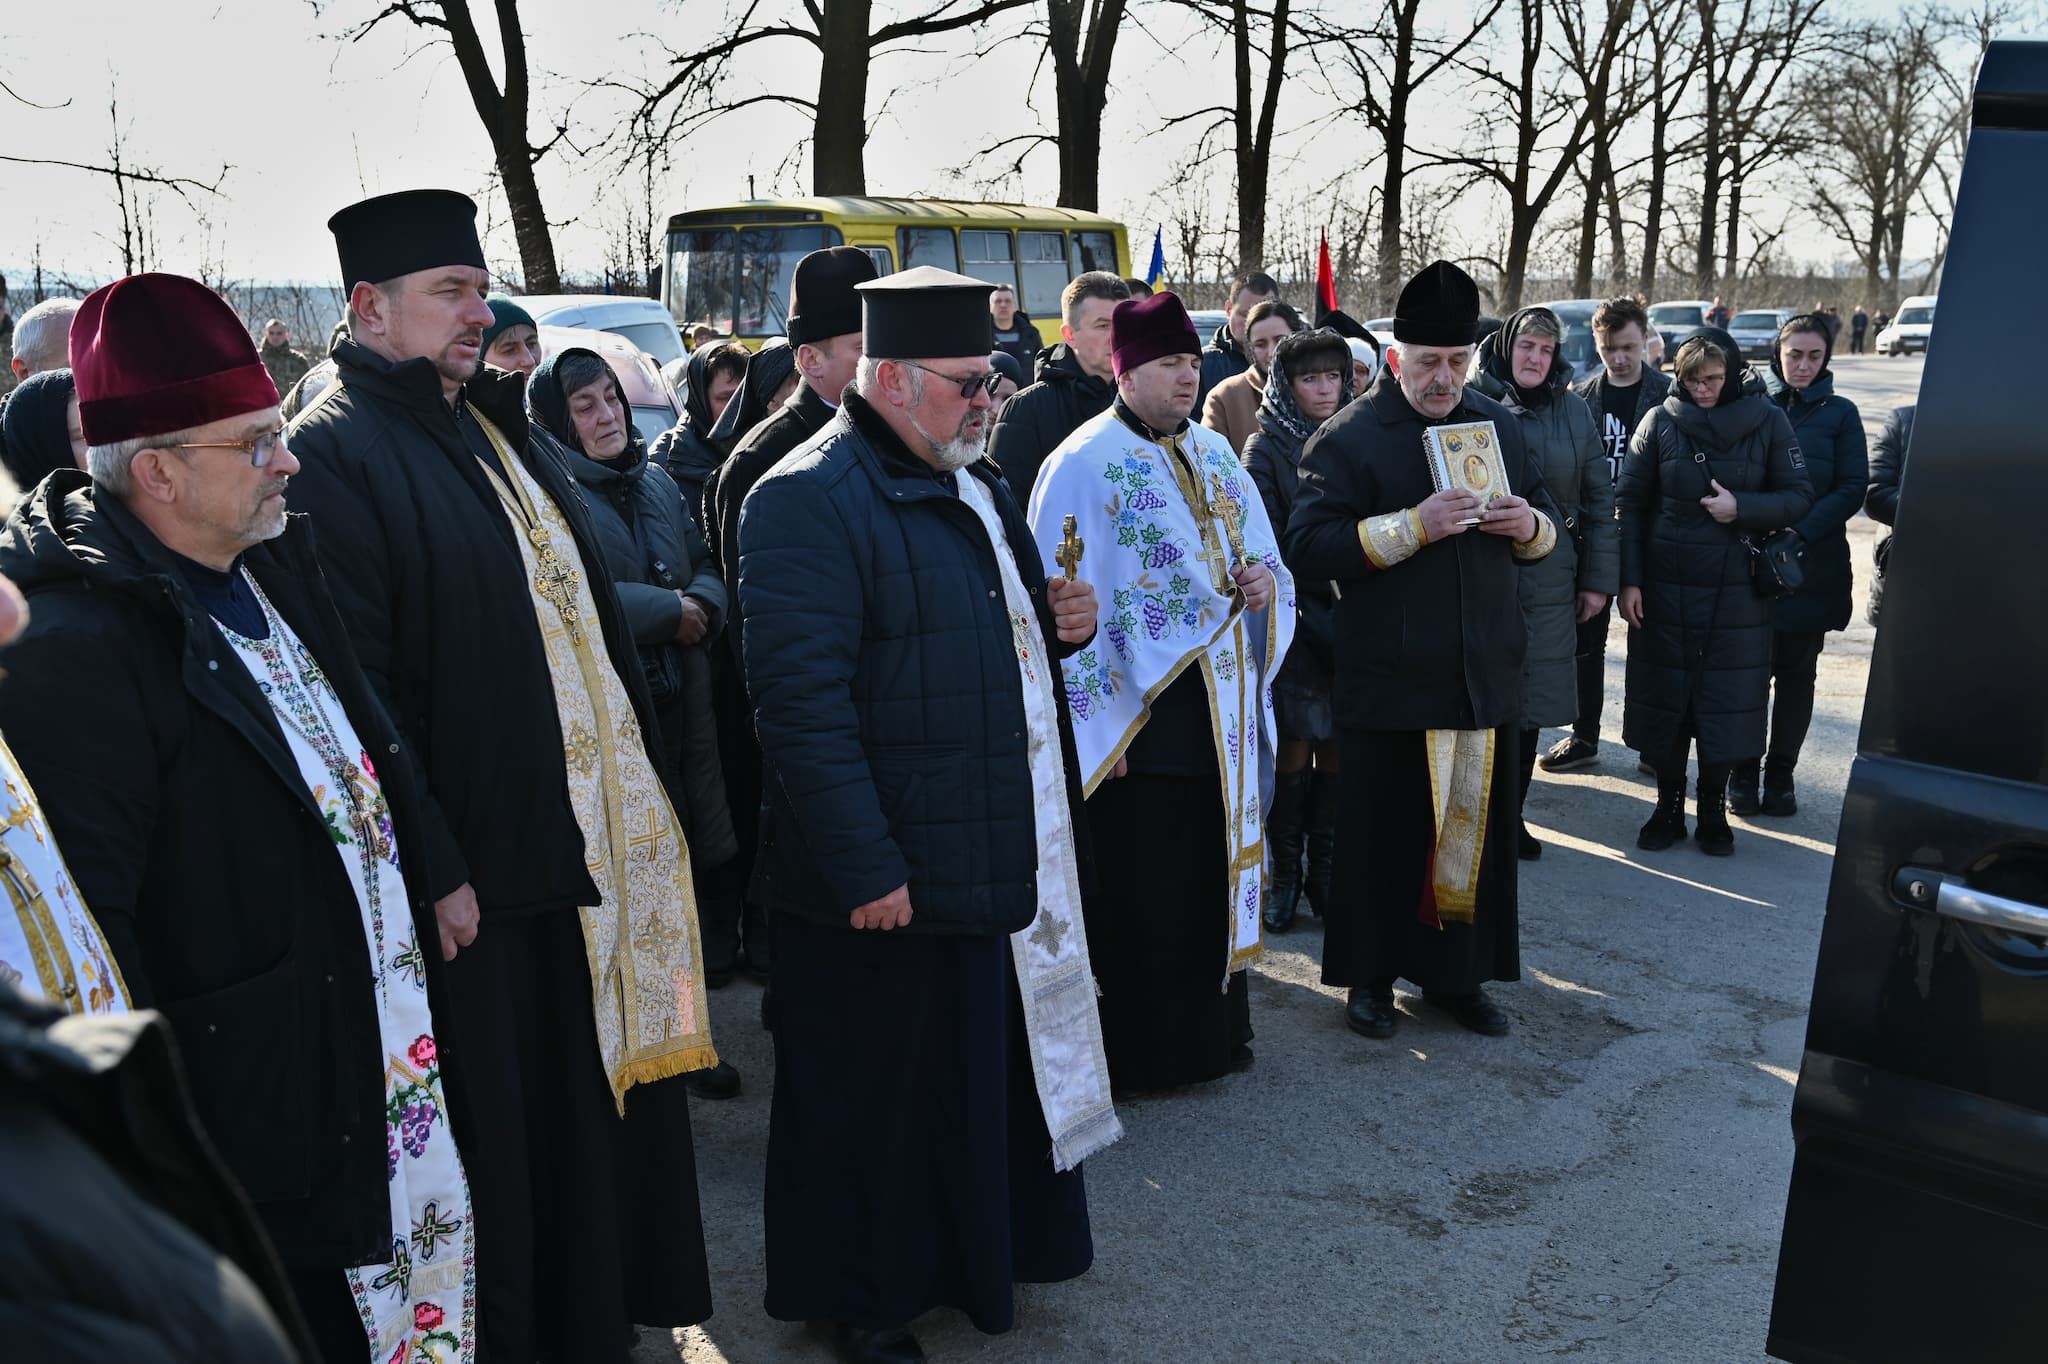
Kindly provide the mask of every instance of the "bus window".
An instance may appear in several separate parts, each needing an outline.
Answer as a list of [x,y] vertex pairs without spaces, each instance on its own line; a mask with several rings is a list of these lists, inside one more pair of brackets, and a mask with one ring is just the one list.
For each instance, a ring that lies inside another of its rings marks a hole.
[[1017,289],[1017,273],[1012,240],[1008,231],[962,228],[960,234],[963,273],[992,284]]
[[1069,278],[1066,243],[1062,232],[1020,230],[1017,235],[1022,283],[1020,301],[1025,312],[1035,318],[1051,318],[1059,315],[1061,295]]
[[886,276],[894,272],[893,259],[889,247],[869,245],[861,248],[870,258],[876,270],[878,277]]
[[799,260],[808,253],[841,243],[840,230],[827,226],[795,226],[791,227],[746,227],[739,232],[738,256],[739,276],[732,321],[732,334],[751,336],[786,334],[788,306],[794,271]]
[[1104,271],[1114,274],[1121,274],[1114,235],[1106,232],[1079,231],[1073,234],[1073,267],[1076,274],[1091,271]]
[[906,270],[924,266],[931,266],[958,274],[960,266],[953,232],[950,228],[907,227],[899,229],[899,252]]
[[731,229],[719,228],[672,232],[670,236],[671,259],[667,282],[669,310],[681,328],[704,322],[723,332],[730,328],[734,314],[735,234]]

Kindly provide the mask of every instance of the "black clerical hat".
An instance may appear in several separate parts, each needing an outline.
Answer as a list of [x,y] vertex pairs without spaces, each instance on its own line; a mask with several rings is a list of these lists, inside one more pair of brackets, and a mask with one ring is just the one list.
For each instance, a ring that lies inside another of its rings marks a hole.
[[1467,273],[1449,261],[1437,260],[1426,266],[1404,286],[1398,298],[1394,318],[1394,339],[1399,342],[1426,346],[1455,347],[1473,345],[1480,312],[1480,299],[1477,285]]
[[913,269],[856,286],[863,300],[864,354],[873,359],[900,359],[984,357],[993,349],[994,331],[987,300],[995,287],[988,282],[926,266]]
[[804,256],[794,268],[786,333],[792,347],[862,331],[862,306],[856,287],[879,277],[873,258],[859,247],[839,246],[814,251]]
[[477,205],[465,195],[450,190],[421,189],[376,196],[340,209],[327,222],[336,240],[344,288],[363,282],[377,284],[418,271],[456,265],[488,269],[475,225]]

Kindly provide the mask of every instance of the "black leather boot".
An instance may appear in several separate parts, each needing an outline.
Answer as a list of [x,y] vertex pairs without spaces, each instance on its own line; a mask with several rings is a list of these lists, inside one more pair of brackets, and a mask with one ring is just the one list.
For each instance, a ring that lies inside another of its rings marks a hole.
[[1713,789],[1703,783],[1696,790],[1697,827],[1695,837],[1700,849],[1709,855],[1724,856],[1732,854],[1735,844],[1734,835],[1727,818],[1726,789]]
[[1661,781],[1657,804],[1652,816],[1641,828],[1637,842],[1640,849],[1651,851],[1667,850],[1686,836],[1683,785],[1665,786]]
[[1316,769],[1311,779],[1306,814],[1306,900],[1313,914],[1326,917],[1332,908],[1335,834],[1339,802],[1340,779],[1338,772]]
[[1755,762],[1736,764],[1732,771],[1727,791],[1726,807],[1729,813],[1747,817],[1757,814],[1760,808],[1759,787],[1759,769]]
[[1798,809],[1792,769],[1767,765],[1764,771],[1760,805],[1761,813],[1771,816],[1788,816],[1796,814]]
[[1307,769],[1278,774],[1273,806],[1267,813],[1265,835],[1271,857],[1271,868],[1264,895],[1263,923],[1273,933],[1287,933],[1294,920],[1301,891],[1304,838],[1303,820],[1308,800],[1310,774]]

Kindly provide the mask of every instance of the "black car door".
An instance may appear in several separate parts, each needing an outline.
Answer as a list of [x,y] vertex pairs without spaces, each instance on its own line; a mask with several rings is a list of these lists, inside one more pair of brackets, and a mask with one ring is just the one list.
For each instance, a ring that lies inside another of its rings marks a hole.
[[2014,321],[2048,315],[2048,274],[2038,267],[2048,195],[2048,44],[1994,42],[1981,66],[1941,299],[1943,341],[1926,363],[1859,746],[1846,797],[1793,1116],[1796,1149],[1767,1347],[1776,1358],[1832,1364],[2048,1360],[2042,1289],[2048,1262],[2048,608],[2048,541],[2038,508],[2048,501],[2048,422],[2041,413],[2038,347],[2012,343]]

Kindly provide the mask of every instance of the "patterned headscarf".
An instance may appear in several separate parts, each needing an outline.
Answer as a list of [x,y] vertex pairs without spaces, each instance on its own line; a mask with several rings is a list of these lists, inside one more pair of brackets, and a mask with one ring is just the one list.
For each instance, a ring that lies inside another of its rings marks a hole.
[[[1282,429],[1299,441],[1306,441],[1320,425],[1303,414],[1295,397],[1285,366],[1276,350],[1268,365],[1268,376],[1258,414],[1260,421],[1270,429]],[[1349,404],[1354,396],[1354,373],[1349,356],[1349,348],[1343,337],[1330,328],[1319,328],[1301,335],[1319,338],[1327,337],[1346,356],[1341,368],[1341,390],[1338,410]]]

